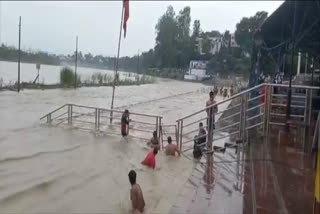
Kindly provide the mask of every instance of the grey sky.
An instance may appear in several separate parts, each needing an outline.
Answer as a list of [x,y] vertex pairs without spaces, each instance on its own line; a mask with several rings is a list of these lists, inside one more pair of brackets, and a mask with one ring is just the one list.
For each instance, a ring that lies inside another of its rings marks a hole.
[[[112,56],[116,54],[120,23],[120,17],[122,1],[92,1],[88,2],[82,1],[10,1],[2,1],[0,10],[1,42],[16,46],[18,42],[18,21],[20,14],[22,18],[22,47],[25,49],[42,50],[58,54],[69,54],[73,52],[75,47],[75,36],[79,35],[79,49],[83,52]],[[223,33],[227,29],[233,32],[236,24],[243,16],[252,16],[258,11],[265,10],[270,14],[283,2],[281,1],[195,1],[130,1],[130,17],[128,23],[127,38],[122,41],[121,56],[126,55],[130,56],[136,54],[138,50],[145,51],[153,47],[155,43],[155,26],[159,17],[166,11],[167,6],[171,4],[177,13],[185,6],[190,6],[192,22],[195,18],[200,20],[202,30],[206,31],[211,30],[218,30]]]

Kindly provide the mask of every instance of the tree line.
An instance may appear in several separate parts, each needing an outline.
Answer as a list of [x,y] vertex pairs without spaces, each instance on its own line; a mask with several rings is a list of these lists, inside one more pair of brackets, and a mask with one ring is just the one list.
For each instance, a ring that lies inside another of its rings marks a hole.
[[[202,31],[200,20],[194,19],[191,29],[191,8],[188,6],[183,8],[176,14],[172,6],[168,6],[167,10],[158,20],[157,24],[155,25],[156,39],[155,47],[147,51],[142,52],[140,56],[136,55],[131,57],[126,56],[119,59],[119,69],[125,71],[136,72],[174,78],[183,78],[183,75],[188,68],[190,60],[208,60],[208,70],[209,74],[217,74],[225,76],[236,74],[248,76],[250,64],[250,55],[252,47],[253,38],[253,34],[268,16],[267,12],[260,11],[250,17],[244,17],[236,24],[235,39],[239,47],[231,47],[231,35],[230,31],[220,32],[215,30],[206,32]],[[74,64],[75,60],[75,52],[71,55],[60,55],[50,54],[43,52],[21,51],[21,62],[27,62],[58,65],[63,63]],[[99,55],[94,55],[90,53],[82,53],[81,50],[78,54],[78,65],[99,68],[109,69],[113,70],[115,65],[115,58]],[[18,53],[16,48],[7,46],[2,44],[0,48],[0,60],[16,61]],[[219,52],[214,55],[210,52],[212,45],[209,37],[221,37],[222,45]],[[203,54],[199,54],[199,44],[196,38],[202,38],[202,50]]]

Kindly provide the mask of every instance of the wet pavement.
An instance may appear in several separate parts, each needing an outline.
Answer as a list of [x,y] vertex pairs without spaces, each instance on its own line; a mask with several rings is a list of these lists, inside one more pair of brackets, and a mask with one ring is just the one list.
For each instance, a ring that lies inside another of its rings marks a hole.
[[232,213],[257,214],[291,214],[312,213],[314,190],[314,173],[311,156],[287,145],[285,143],[279,144],[273,138],[269,145],[263,143],[259,139],[254,143],[252,143],[250,147],[246,147],[244,152],[240,153],[241,159],[237,168],[237,159],[234,150],[227,149],[224,155],[216,153],[212,156],[205,157],[207,164],[200,163],[195,165],[191,177],[184,186],[170,212],[171,213],[205,213],[228,214]]

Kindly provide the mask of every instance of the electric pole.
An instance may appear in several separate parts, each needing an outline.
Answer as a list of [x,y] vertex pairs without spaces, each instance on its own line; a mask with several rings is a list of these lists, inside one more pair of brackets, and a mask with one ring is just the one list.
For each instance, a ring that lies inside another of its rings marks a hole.
[[138,53],[137,66],[137,74],[139,74],[139,50],[138,48]]
[[76,46],[75,61],[75,73],[74,88],[78,87],[77,86],[77,67],[78,53],[78,36],[76,36]]
[[19,18],[19,37],[18,52],[18,86],[17,90],[19,94],[20,91],[20,65],[21,49],[21,15]]

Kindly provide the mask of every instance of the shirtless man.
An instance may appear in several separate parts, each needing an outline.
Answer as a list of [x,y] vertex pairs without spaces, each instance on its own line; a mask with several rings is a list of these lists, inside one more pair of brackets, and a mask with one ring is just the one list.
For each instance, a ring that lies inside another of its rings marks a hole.
[[153,134],[153,138],[152,136],[151,140],[146,144],[152,148],[157,148],[158,150],[160,149],[160,145],[159,140],[157,136],[157,131],[154,131]]
[[[215,119],[215,115],[218,111],[218,107],[216,106],[215,106],[211,109],[213,110],[212,115],[211,121],[209,117],[210,117],[210,108],[207,108],[206,110],[208,119],[207,117],[207,130],[209,127],[209,121],[214,124],[211,125],[213,125],[213,129],[215,129],[215,123],[214,125]],[[206,107],[207,107],[216,103],[216,101],[214,99],[214,93],[211,91],[209,94],[209,99],[206,103]]]
[[180,157],[180,152],[177,147],[176,145],[172,144],[172,141],[171,136],[168,136],[167,141],[168,139],[168,146],[167,144],[165,152],[167,156],[175,156],[176,151],[177,153]]
[[133,170],[131,170],[128,175],[131,186],[130,194],[130,198],[132,202],[133,213],[142,213],[144,209],[145,205],[145,203],[142,191],[139,184],[136,183],[136,172]]

